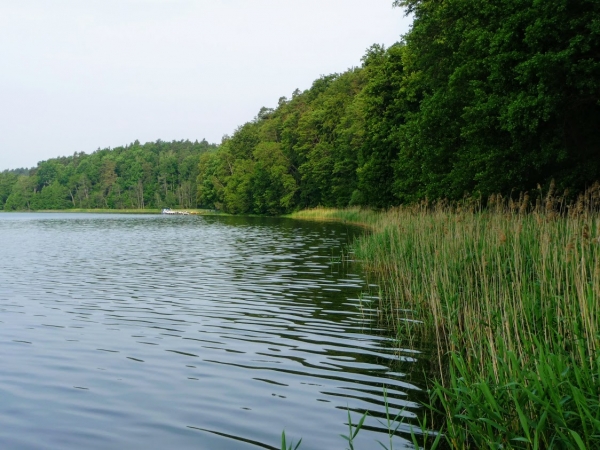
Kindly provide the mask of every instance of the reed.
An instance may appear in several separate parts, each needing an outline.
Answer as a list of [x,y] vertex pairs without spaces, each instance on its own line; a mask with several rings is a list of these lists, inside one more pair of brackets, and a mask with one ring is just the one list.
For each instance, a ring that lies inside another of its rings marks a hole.
[[339,209],[322,207],[315,208],[304,210],[293,213],[287,216],[295,219],[306,220],[329,221],[335,221],[347,223],[351,223],[355,225],[369,227],[377,227],[379,222],[382,218],[380,215],[369,209],[355,207],[343,209]]
[[[356,256],[370,273],[376,274],[382,285],[380,310],[391,329],[399,330],[399,339],[421,339],[436,342],[437,356],[428,408],[445,417],[444,436],[450,448],[501,448],[530,449],[563,448],[583,449],[600,448],[600,201],[600,186],[595,186],[571,203],[548,192],[522,196],[517,200],[495,196],[485,203],[469,200],[455,204],[425,202],[380,213],[350,211],[349,217],[366,217],[374,232],[364,236],[355,243]],[[343,218],[344,213],[327,214]]]
[[285,429],[282,433],[281,438],[281,450],[298,450],[301,444],[302,440],[301,438],[295,445],[293,441],[288,444],[286,438]]

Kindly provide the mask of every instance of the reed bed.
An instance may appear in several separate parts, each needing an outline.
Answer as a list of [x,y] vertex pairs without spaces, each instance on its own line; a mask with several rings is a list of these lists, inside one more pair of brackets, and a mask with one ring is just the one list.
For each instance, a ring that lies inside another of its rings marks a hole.
[[371,210],[359,207],[353,207],[340,209],[321,207],[298,211],[287,216],[295,219],[306,220],[329,221],[337,221],[372,228],[379,228],[379,223],[385,220],[383,216]]
[[483,208],[481,202],[467,201],[452,205],[442,202],[432,205],[426,202],[381,213],[350,211],[349,217],[366,217],[374,232],[355,242],[355,252],[368,271],[377,275],[382,284],[381,309],[390,327],[398,331],[399,339],[428,339],[436,342],[438,350],[428,408],[434,417],[441,413],[446,444],[449,448],[562,449],[600,449],[600,216],[598,212],[600,188],[595,186],[573,202],[539,193],[533,205],[528,194],[516,201],[493,196]]

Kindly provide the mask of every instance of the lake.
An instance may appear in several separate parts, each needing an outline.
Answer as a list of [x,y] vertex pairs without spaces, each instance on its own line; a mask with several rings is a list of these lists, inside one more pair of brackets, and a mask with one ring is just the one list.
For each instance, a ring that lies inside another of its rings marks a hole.
[[[417,350],[399,349],[376,322],[376,286],[368,284],[358,265],[345,263],[339,258],[360,230],[341,224],[263,218],[136,215],[0,213],[0,449],[279,449],[283,429],[289,440],[303,439],[300,450],[346,449],[347,444],[339,434],[348,434],[348,410],[356,423],[365,409],[371,412],[355,442],[356,450],[380,448],[377,439],[389,446],[387,430],[380,422],[385,414],[384,386],[394,417],[400,410],[405,418],[399,429],[405,433],[420,409],[418,403],[423,393],[409,375],[422,359]],[[394,448],[411,448],[409,434],[394,437]]]

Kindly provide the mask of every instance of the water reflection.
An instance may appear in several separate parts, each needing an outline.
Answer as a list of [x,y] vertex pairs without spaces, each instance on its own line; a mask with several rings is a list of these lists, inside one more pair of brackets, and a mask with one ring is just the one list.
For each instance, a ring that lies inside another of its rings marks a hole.
[[[0,214],[0,353],[3,363],[0,369],[0,448],[204,448],[208,449],[277,448],[283,428],[289,438],[303,438],[302,449],[343,449],[348,408],[357,422],[364,409],[372,412],[356,442],[356,449],[371,449],[387,436],[375,416],[384,417],[383,385],[387,386],[394,416],[402,408],[407,419],[415,415],[419,391],[404,374],[417,361],[415,352],[397,350],[371,319],[366,284],[355,268],[336,264],[341,250],[357,231],[338,224],[320,224],[280,219],[223,217],[186,217],[36,214]],[[410,444],[398,436],[395,449]]]

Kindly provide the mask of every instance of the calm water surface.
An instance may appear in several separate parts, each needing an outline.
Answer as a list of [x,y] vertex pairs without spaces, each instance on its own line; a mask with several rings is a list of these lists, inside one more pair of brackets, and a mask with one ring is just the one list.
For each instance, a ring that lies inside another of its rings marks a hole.
[[[356,422],[364,409],[372,412],[356,442],[356,450],[380,448],[376,441],[389,442],[377,416],[384,414],[383,386],[387,386],[394,415],[403,408],[407,423],[399,428],[405,431],[418,409],[419,390],[405,375],[420,357],[415,351],[396,349],[370,315],[368,287],[358,267],[336,263],[339,253],[358,231],[339,224],[320,224],[282,219],[71,214],[0,214],[0,449],[238,449],[279,448],[282,429],[292,439],[304,438],[300,449],[346,449],[340,434],[347,434],[347,411]],[[394,448],[411,447],[400,435],[394,439]]]

